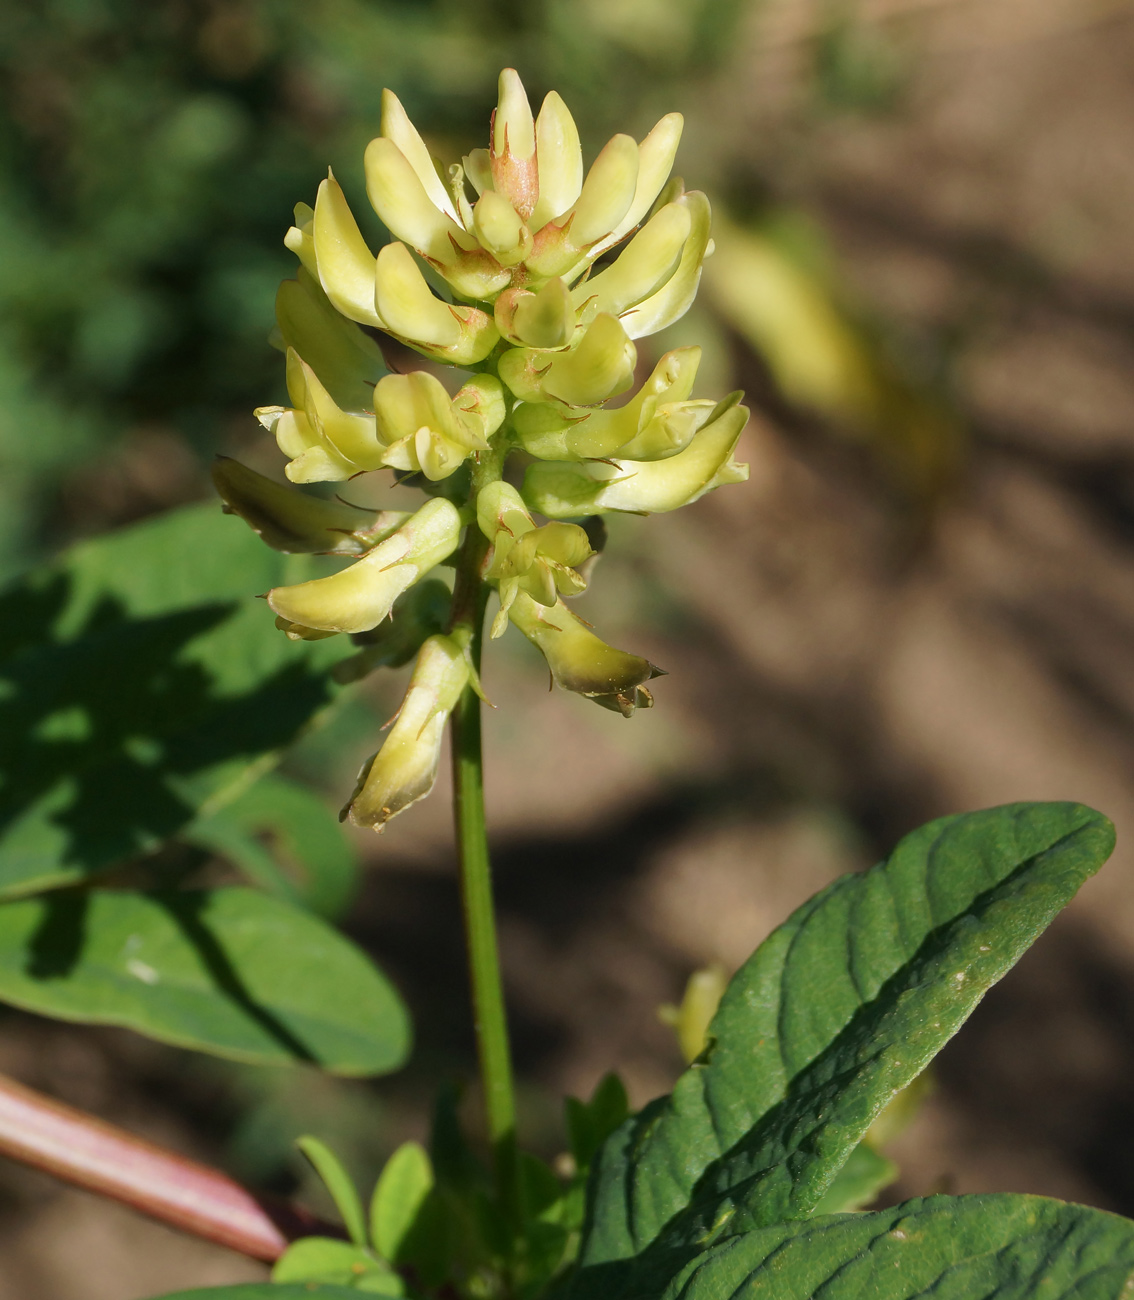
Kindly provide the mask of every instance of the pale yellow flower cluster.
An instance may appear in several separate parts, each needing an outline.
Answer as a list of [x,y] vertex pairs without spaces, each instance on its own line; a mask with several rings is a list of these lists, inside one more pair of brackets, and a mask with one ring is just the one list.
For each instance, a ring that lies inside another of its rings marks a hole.
[[[360,556],[341,573],[268,593],[279,624],[293,638],[372,633],[418,580],[457,550],[464,527],[478,529],[490,546],[481,575],[500,592],[493,636],[514,624],[544,653],[556,681],[626,715],[652,702],[644,683],[657,673],[645,659],[606,647],[563,603],[586,587],[582,568],[593,552],[579,519],[608,512],[670,511],[748,472],[732,457],[747,416],[736,393],[720,402],[692,397],[701,350],[690,346],[665,353],[629,400],[611,410],[604,404],[634,388],[639,340],[675,322],[692,303],[711,243],[709,200],[669,177],[682,129],[681,115],[669,114],[641,141],[617,134],[585,171],[576,124],[559,95],[550,93],[534,117],[520,79],[510,68],[502,73],[489,142],[443,172],[394,94],[385,91],[380,132],[364,156],[367,197],[395,240],[373,253],[333,175],[320,185],[314,208],[300,204],[285,242],[302,264],[277,297],[277,341],[286,352],[289,405],[256,412],[288,458],[292,482],[340,481],[383,467],[413,477],[433,498],[413,515],[369,514],[328,502],[283,503],[278,484],[256,491],[250,472],[229,462],[216,470],[222,497],[274,546]],[[376,827],[431,787],[441,728],[471,676],[465,647],[439,630],[425,639],[405,707],[385,746],[365,771],[350,812],[355,819]],[[427,367],[388,374],[373,330],[466,375],[450,389]],[[510,448],[525,452],[530,462],[519,489],[501,480],[501,468]],[[453,476],[467,465],[473,473],[455,489]]]

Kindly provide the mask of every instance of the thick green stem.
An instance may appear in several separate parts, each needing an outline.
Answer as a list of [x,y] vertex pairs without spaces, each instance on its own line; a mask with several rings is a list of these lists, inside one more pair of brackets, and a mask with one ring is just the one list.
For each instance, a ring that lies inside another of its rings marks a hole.
[[[496,1182],[502,1207],[514,1222],[519,1209],[519,1180],[512,1067],[499,962],[484,805],[480,698],[471,686],[466,688],[452,716],[452,752],[455,821],[475,1028],[489,1135],[493,1147]],[[479,675],[483,623],[488,591],[481,575],[488,544],[474,522],[470,524],[458,560],[452,612],[452,633],[466,639],[474,667]],[[499,463],[496,459],[477,467],[475,489],[500,476]]]

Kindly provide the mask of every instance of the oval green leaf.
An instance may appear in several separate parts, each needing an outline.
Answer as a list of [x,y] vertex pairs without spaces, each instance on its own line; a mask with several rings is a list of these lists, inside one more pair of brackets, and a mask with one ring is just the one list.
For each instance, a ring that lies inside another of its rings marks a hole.
[[108,891],[57,892],[0,906],[0,1001],[60,1019],[123,1026],[165,1042],[261,1065],[307,1061],[338,1075],[365,1076],[388,1072],[405,1062],[410,1042],[408,1019],[400,998],[364,953],[325,922],[304,911],[250,889],[143,893]]
[[1103,816],[1077,804],[1019,804],[937,820],[906,837],[886,861],[865,874],[845,877],[806,903],[766,940],[732,980],[710,1028],[711,1045],[674,1088],[613,1134],[599,1154],[575,1295],[617,1296],[609,1271],[585,1266],[627,1261],[626,1285],[637,1295],[632,1261],[651,1245],[690,1258],[711,1241],[811,1213],[858,1142],[890,1099],[912,1081],[964,1022],[990,986],[1003,976],[1113,849],[1114,830]]

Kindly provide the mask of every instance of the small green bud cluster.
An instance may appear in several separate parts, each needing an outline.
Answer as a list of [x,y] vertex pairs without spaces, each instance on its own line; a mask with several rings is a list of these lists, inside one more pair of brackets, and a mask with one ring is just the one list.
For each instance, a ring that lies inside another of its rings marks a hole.
[[[395,240],[373,254],[333,176],[321,183],[314,208],[300,203],[285,242],[300,260],[297,278],[280,286],[276,341],[286,353],[289,407],[262,407],[256,414],[287,457],[291,482],[341,481],[385,467],[421,485],[432,498],[414,513],[368,511],[280,486],[231,461],[219,460],[214,476],[225,503],[277,549],[354,556],[355,563],[333,575],[267,593],[281,631],[300,640],[350,633],[364,648],[340,667],[345,680],[375,665],[417,660],[407,697],[381,751],[366,765],[347,811],[354,822],[376,828],[432,788],[445,721],[467,686],[479,691],[467,627],[439,625],[435,582],[414,585],[460,548],[463,529],[482,540],[467,553],[501,598],[492,637],[514,625],[544,654],[555,682],[626,716],[653,702],[645,683],[659,672],[647,660],[606,646],[563,602],[584,590],[593,547],[580,521],[609,512],[647,513],[677,509],[716,487],[748,476],[733,454],[748,415],[737,392],[719,402],[692,398],[701,349],[689,346],[665,353],[632,397],[614,409],[605,404],[634,388],[638,361],[635,341],[675,322],[691,305],[711,243],[709,200],[670,177],[683,119],[670,113],[641,141],[615,135],[585,174],[577,127],[560,96],[551,92],[534,118],[519,76],[503,71],[487,149],[476,149],[444,175],[394,94],[384,92],[380,135],[365,150],[368,198]],[[447,388],[430,368],[387,374],[374,330],[468,377]],[[503,465],[512,450],[529,461],[520,487],[504,481]],[[399,636],[381,631],[390,615],[399,620]]]

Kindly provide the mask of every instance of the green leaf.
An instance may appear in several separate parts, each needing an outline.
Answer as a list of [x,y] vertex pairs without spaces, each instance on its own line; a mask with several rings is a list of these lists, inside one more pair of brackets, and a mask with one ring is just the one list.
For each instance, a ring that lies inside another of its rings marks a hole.
[[859,1142],[813,1210],[815,1216],[859,1210],[873,1202],[881,1191],[896,1180],[899,1174],[898,1166],[891,1160],[882,1155],[866,1142]]
[[322,1237],[307,1237],[293,1243],[278,1260],[272,1270],[272,1283],[318,1282],[347,1287],[354,1293],[360,1292],[393,1296],[404,1296],[405,1288],[402,1279],[366,1249],[346,1242]]
[[[894,1093],[911,1082],[963,1023],[989,987],[1005,973],[1113,849],[1113,829],[1103,816],[1076,804],[1021,804],[938,820],[906,837],[887,861],[863,875],[845,877],[811,900],[767,939],[733,979],[710,1029],[712,1046],[680,1079],[672,1095],[652,1104],[612,1136],[597,1159],[587,1233],[581,1256],[584,1266],[632,1258],[653,1242],[689,1256],[714,1238],[809,1214],[869,1126]],[[584,1294],[603,1271],[584,1268],[577,1283]],[[617,1294],[609,1276],[604,1277],[603,1297]]]
[[863,1300],[906,1300],[931,1295],[936,1300],[1062,1300],[1125,1300],[1134,1285],[1134,1222],[1101,1211],[1033,1196],[982,1195],[926,1198],[880,1212],[781,1224],[736,1237],[703,1253],[670,1281],[634,1294],[670,1300],[712,1300],[744,1294],[745,1300]]
[[383,1257],[395,1263],[403,1263],[403,1251],[425,1202],[434,1186],[432,1167],[427,1153],[419,1143],[410,1141],[403,1144],[390,1156],[375,1186],[370,1205],[370,1235],[373,1246]]
[[311,1061],[338,1075],[373,1075],[393,1070],[405,1060],[409,1045],[408,1019],[398,995],[359,949],[320,919],[249,888],[150,893],[61,891],[0,906],[0,1001],[60,1019],[121,1025],[162,1041],[244,1061],[266,1064]]
[[333,813],[317,794],[297,782],[272,774],[260,779],[232,802],[193,822],[182,835],[186,839],[230,859],[251,881],[273,895],[331,918],[341,915],[355,894],[358,870],[358,857]]
[[625,1087],[617,1074],[610,1072],[600,1080],[589,1102],[584,1102],[572,1097],[565,1098],[565,1118],[570,1150],[579,1169],[586,1169],[597,1151],[606,1140],[626,1119],[629,1113],[629,1106]]
[[296,1145],[311,1164],[331,1195],[349,1236],[356,1247],[365,1248],[368,1244],[364,1211],[357,1189],[351,1177],[335,1153],[325,1143],[313,1136],[308,1135],[298,1138]]
[[74,882],[155,846],[236,794],[274,759],[334,697],[327,669],[350,648],[343,638],[310,643],[288,641],[256,594],[315,573],[309,557],[284,557],[270,550],[245,526],[210,504],[183,509],[75,547],[56,563],[40,568],[0,595],[0,896],[10,897]]

